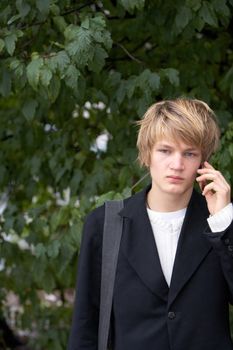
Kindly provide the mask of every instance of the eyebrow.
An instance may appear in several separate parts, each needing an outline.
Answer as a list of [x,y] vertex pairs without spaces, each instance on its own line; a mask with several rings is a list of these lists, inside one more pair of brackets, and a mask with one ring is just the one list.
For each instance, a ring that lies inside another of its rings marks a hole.
[[[157,147],[162,147],[172,149],[175,147],[165,143],[159,143],[158,142]],[[194,151],[198,152],[201,151],[197,148],[191,147],[190,148],[186,148],[181,151]]]

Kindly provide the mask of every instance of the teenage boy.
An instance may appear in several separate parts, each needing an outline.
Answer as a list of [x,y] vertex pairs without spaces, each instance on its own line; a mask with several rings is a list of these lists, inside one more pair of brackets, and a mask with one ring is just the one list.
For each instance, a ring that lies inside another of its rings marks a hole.
[[[149,187],[124,201],[124,208],[119,213],[123,220],[123,231],[118,259],[113,298],[111,324],[111,349],[118,350],[232,350],[233,346],[230,334],[228,304],[233,302],[233,210],[230,201],[230,187],[223,175],[208,162],[211,155],[217,148],[219,139],[219,131],[213,112],[206,103],[198,100],[180,98],[175,100],[162,101],[151,106],[141,121],[137,144],[139,151],[139,160],[150,172],[152,182]],[[91,212],[86,220],[79,262],[77,290],[72,328],[68,350],[97,350],[101,268],[101,257],[104,216],[104,205]],[[202,193],[196,192],[193,187],[196,180],[199,185]]]

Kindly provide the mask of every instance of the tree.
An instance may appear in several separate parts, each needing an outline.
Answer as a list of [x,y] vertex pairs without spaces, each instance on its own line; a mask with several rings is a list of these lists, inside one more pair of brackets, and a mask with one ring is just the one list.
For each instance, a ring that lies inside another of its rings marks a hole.
[[[137,190],[148,180],[136,162],[137,154],[135,147],[137,129],[135,123],[150,104],[157,100],[184,95],[203,99],[215,110],[218,116],[223,138],[220,150],[213,161],[232,183],[233,135],[233,77],[232,0],[147,1],[143,0],[94,1],[50,0],[2,0],[0,6],[0,121],[0,187],[2,195],[1,239],[1,312],[8,320],[10,309],[6,301],[11,291],[18,296],[20,308],[15,318],[15,327],[30,332],[33,349],[65,349],[71,318],[72,305],[68,301],[69,290],[74,287],[76,263],[80,242],[83,219],[86,213],[107,198],[117,198],[124,197]],[[98,144],[102,137],[105,148]],[[52,303],[50,292],[55,299]]]

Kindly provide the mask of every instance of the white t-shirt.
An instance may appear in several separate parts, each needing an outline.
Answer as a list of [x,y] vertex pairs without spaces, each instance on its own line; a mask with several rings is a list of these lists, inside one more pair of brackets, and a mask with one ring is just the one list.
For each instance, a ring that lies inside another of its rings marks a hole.
[[157,248],[162,270],[169,287],[171,279],[178,241],[186,211],[186,208],[173,212],[157,212],[150,209],[147,209],[148,214],[151,224]]
[[[179,237],[187,208],[172,212],[157,212],[147,208],[147,212],[150,220],[154,236],[157,248],[161,266],[164,276],[167,282],[168,286],[170,286],[171,279],[173,268]],[[232,221],[233,217],[233,211],[232,202],[220,211],[207,219],[209,225],[212,232],[219,232],[225,230],[229,226]]]

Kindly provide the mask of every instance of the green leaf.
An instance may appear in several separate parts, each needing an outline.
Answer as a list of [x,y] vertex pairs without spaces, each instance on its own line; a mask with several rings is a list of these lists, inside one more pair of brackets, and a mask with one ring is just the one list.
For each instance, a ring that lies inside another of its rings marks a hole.
[[230,96],[233,101],[233,82],[230,87]]
[[125,9],[131,13],[132,13],[135,8],[139,9],[137,10],[142,10],[145,4],[145,0],[119,0],[119,4],[120,2],[121,4]]
[[[160,85],[160,76],[156,73],[152,73],[149,69],[145,69],[136,79],[134,83],[136,88],[138,86],[142,91],[148,90],[148,86],[152,91],[158,90],[158,89]],[[130,97],[128,98],[131,98],[134,91],[132,88],[132,93],[127,95]]]
[[179,71],[173,68],[165,68],[167,69],[163,69],[162,71],[169,80],[170,83],[175,86],[179,86],[180,82],[179,77]]
[[30,163],[30,168],[32,176],[35,175],[37,176],[38,174],[39,168],[40,170],[42,160],[41,159],[39,156],[35,155],[34,155],[31,160]]
[[74,41],[70,42],[67,46],[66,44],[66,49],[68,53],[71,57],[75,56],[79,50],[78,42],[77,41]]
[[19,12],[20,17],[22,17],[22,18],[26,17],[28,13],[29,13],[31,8],[29,4],[26,1],[22,0],[16,0],[16,7]]
[[8,5],[4,8],[5,9],[1,8],[0,15],[0,22],[6,24],[8,19],[12,14],[12,10],[10,5]]
[[201,32],[203,29],[205,25],[205,21],[200,17],[196,17],[193,22],[194,23],[194,27],[198,30],[197,31]]
[[42,243],[38,243],[35,248],[35,255],[37,258],[42,257],[44,256],[46,252],[46,248],[45,247]]
[[96,205],[97,207],[103,205],[105,202],[109,200],[113,200],[115,197],[115,193],[114,191],[110,191],[108,192],[103,194],[99,196],[99,197],[95,199],[96,201]]
[[88,17],[87,18],[86,17],[84,21],[82,21],[81,27],[85,29],[89,29],[90,27],[90,21]]
[[231,12],[229,8],[226,3],[228,2],[225,0],[214,0],[213,2],[213,6],[216,12],[220,14],[225,17],[229,17],[231,14]]
[[9,95],[11,91],[11,75],[9,71],[3,68],[2,73],[1,71],[0,82],[0,93],[5,97],[9,96]]
[[90,46],[91,42],[91,38],[90,31],[87,30],[83,28],[80,28],[78,32],[78,43],[79,49],[80,51],[85,50]]
[[23,106],[22,110],[23,114],[27,120],[32,120],[34,118],[37,106],[38,106],[38,102],[35,100],[31,99],[31,100],[26,101],[24,105]]
[[229,147],[229,152],[232,158],[233,158],[233,144],[230,144]]
[[52,80],[51,78],[50,84],[48,88],[48,96],[50,101],[53,102],[56,100],[59,94],[61,85],[61,81],[60,80],[57,76],[53,75]]
[[158,74],[156,73],[150,73],[149,80],[148,78],[149,85],[153,91],[158,90],[160,86],[160,78]]
[[32,271],[33,281],[40,285],[43,284],[44,277],[45,275],[45,269],[47,264],[45,255],[46,251],[45,247],[42,243],[38,243],[35,249],[36,260],[35,257],[31,263],[31,267]]
[[233,76],[233,65],[227,72],[223,78],[220,82],[220,86],[222,90],[224,90],[228,88],[231,83]]
[[151,94],[148,93],[148,90],[145,90],[145,92],[143,96],[139,99],[137,101],[137,113],[138,117],[141,117],[146,111],[149,106],[152,102]]
[[48,272],[48,271],[44,274],[43,281],[42,285],[43,285],[45,291],[49,293],[51,293],[55,287],[56,286],[53,274]]
[[21,15],[19,14],[12,16],[7,22],[8,25],[10,25],[20,18],[21,18]]
[[15,50],[15,44],[17,40],[17,36],[13,33],[5,37],[5,44],[7,52],[12,56]]
[[111,37],[111,33],[107,31],[104,31],[103,36],[103,43],[107,50],[110,50],[112,46],[113,42]]
[[111,35],[110,31],[105,29],[106,25],[105,18],[102,16],[98,15],[91,19],[90,25],[91,29],[91,31],[90,31],[93,41],[97,42],[98,43],[103,43],[104,47],[109,50],[112,46],[112,42]]
[[65,30],[64,35],[67,42],[68,42],[72,41],[76,39],[78,35],[79,27],[72,24],[68,26],[67,27]]
[[[120,84],[118,89],[116,91],[116,99],[119,105],[122,103],[126,95],[127,92],[129,95],[129,91],[130,87],[128,85],[127,88],[125,82],[121,82],[121,84]],[[134,88],[134,84],[133,87]],[[134,91],[134,89],[132,90]],[[133,95],[133,92],[132,93]]]
[[99,73],[103,67],[105,63],[105,60],[108,56],[107,52],[101,47],[98,45],[95,47],[94,56],[90,63],[89,64],[89,68],[93,71]]
[[201,0],[186,0],[186,5],[196,12],[197,11],[200,9],[201,5]]
[[[5,177],[7,174],[7,173],[6,169],[4,165],[1,165],[0,168],[0,183],[1,185],[4,184]],[[1,204],[2,206],[4,202],[1,197]]]
[[8,232],[13,229],[15,220],[16,219],[12,216],[7,217],[5,218],[4,227],[5,232]]
[[54,212],[51,216],[50,220],[50,224],[52,232],[56,232],[56,231],[61,223],[63,226],[67,218],[67,211],[63,208],[60,209]]
[[80,169],[76,169],[78,170],[75,170],[74,174],[71,180],[70,185],[72,193],[76,193],[77,190],[81,182],[82,179],[83,181],[83,174],[81,170]]
[[91,24],[92,28],[94,23],[94,27],[96,28],[103,29],[106,27],[106,23],[105,18],[102,14],[97,14],[95,17],[91,18]]
[[0,51],[1,53],[4,47],[5,47],[5,43],[3,39],[0,39]]
[[9,66],[11,70],[16,70],[19,66],[21,63],[18,59],[14,58],[12,58],[10,62],[10,65]]
[[38,9],[43,15],[47,15],[49,11],[50,4],[50,0],[36,0],[36,5]]
[[121,74],[119,72],[113,71],[109,74],[107,81],[106,79],[106,86],[108,86],[112,88],[114,88],[120,84],[121,78]]
[[53,3],[50,4],[50,10],[51,14],[55,16],[59,16],[61,12],[61,8],[53,2]]
[[[127,93],[128,98],[131,99],[137,86],[139,80],[139,86],[140,84],[140,77],[138,80],[135,76],[131,76],[128,80],[125,87],[126,87]],[[123,90],[124,92],[124,89]]]
[[40,72],[41,68],[43,65],[43,59],[41,58],[35,58],[29,63],[26,69],[28,81],[31,86],[32,86],[34,90],[37,90],[38,85],[40,77]]
[[70,59],[66,52],[63,50],[60,51],[52,55],[50,58],[46,60],[46,63],[49,68],[52,72],[54,72],[59,69],[61,74],[68,65],[69,65],[70,61]]
[[67,27],[67,24],[63,16],[55,16],[54,18],[53,16],[53,21],[58,30],[63,34],[65,31]]
[[48,246],[47,250],[47,254],[49,258],[56,258],[58,256],[60,249],[61,244],[60,241],[56,240],[54,241]]
[[81,27],[80,27],[77,32],[76,39],[68,44],[66,45],[66,49],[70,56],[74,58],[77,63],[78,66],[84,66],[88,63],[87,62],[93,59],[94,52],[94,48],[92,45],[92,39],[90,31]]
[[175,21],[176,25],[179,30],[180,31],[186,27],[192,18],[192,11],[187,7],[182,5],[179,9],[175,18]]
[[200,11],[200,15],[206,23],[210,25],[210,26],[217,27],[218,25],[218,21],[215,13],[211,4],[206,1],[204,1],[202,7]]
[[82,225],[78,224],[72,224],[72,225],[67,233],[66,237],[70,240],[68,244],[63,242],[62,243],[60,250],[60,254],[59,258],[60,264],[58,273],[60,278],[60,276],[64,273],[66,274],[69,268],[69,264],[72,263],[73,258],[75,253],[76,255],[79,247],[80,247],[81,237]]
[[15,76],[15,77],[20,78],[21,78],[24,72],[24,67],[23,63],[18,60],[19,59],[12,58],[12,60],[10,62],[9,66],[10,70],[12,70]]
[[50,69],[45,65],[43,66],[42,67],[40,71],[40,80],[43,86],[48,87],[50,82],[52,78],[52,73]]
[[80,72],[76,68],[74,65],[69,65],[65,73],[65,81],[66,85],[70,87],[75,90],[77,89],[78,79],[79,75],[80,77]]

